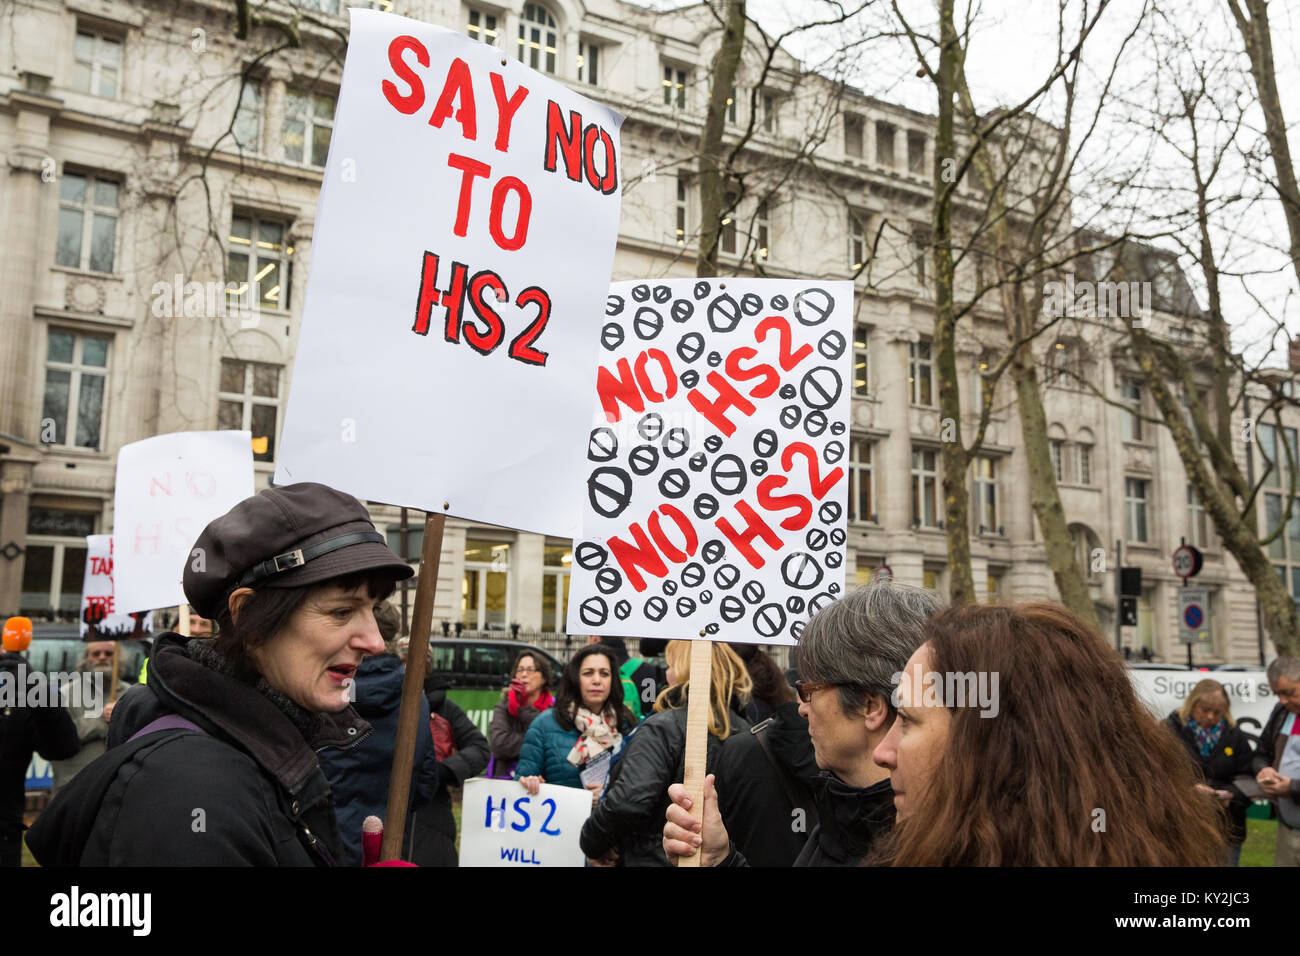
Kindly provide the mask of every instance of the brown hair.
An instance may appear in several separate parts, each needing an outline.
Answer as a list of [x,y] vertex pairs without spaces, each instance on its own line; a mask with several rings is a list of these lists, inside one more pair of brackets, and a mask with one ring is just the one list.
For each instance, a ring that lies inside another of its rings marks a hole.
[[1158,723],[1137,698],[1121,659],[1083,619],[1056,603],[1036,602],[1016,605],[964,606],[942,612],[927,622],[926,639],[933,673],[997,673],[1000,698],[996,716],[982,717],[976,707],[952,707],[948,740],[929,783],[911,793],[912,813],[897,825],[883,850],[895,865],[1025,865],[1218,866],[1225,849],[1214,804],[1195,791],[1196,775],[1179,742]]
[[794,702],[796,698],[795,692],[770,654],[754,644],[730,643],[728,645],[744,663],[752,682],[752,698],[775,710],[779,705]]
[[[542,691],[550,692],[552,690],[553,672],[550,663],[543,655],[531,650],[524,650],[517,654],[512,665],[508,678],[512,680],[521,662],[525,658],[531,659],[543,678]],[[508,684],[502,691],[502,700],[507,699],[511,689]]]
[[[731,704],[733,699],[742,706],[748,702],[752,688],[752,681],[743,662],[733,649],[723,643],[713,642],[711,656],[709,733],[719,739],[725,739],[731,735]],[[673,671],[676,682],[660,693],[653,706],[656,712],[685,707],[690,685],[691,641],[669,641],[666,651],[667,664]]]

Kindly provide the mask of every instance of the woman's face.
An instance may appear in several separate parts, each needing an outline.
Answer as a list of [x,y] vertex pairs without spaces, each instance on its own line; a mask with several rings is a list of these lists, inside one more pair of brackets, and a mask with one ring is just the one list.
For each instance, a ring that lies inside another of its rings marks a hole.
[[885,738],[874,751],[873,758],[877,764],[889,769],[895,807],[900,821],[909,814],[909,797],[914,796],[929,782],[938,766],[946,747],[950,729],[951,715],[941,703],[932,699],[929,706],[924,705],[923,676],[931,670],[929,643],[922,645],[909,660],[898,690],[897,716]]
[[543,685],[543,676],[534,658],[530,655],[524,655],[519,660],[514,675],[516,679],[524,682],[527,696],[531,696],[539,693]]
[[1228,707],[1228,702],[1222,694],[1210,694],[1203,697],[1194,704],[1190,713],[1191,719],[1195,721],[1199,727],[1206,728],[1215,726],[1223,719]]
[[597,713],[602,710],[609,695],[612,681],[612,670],[610,660],[603,654],[591,654],[582,660],[579,671],[579,683],[583,706],[589,710]]
[[335,584],[329,584],[313,591],[291,616],[287,625],[265,644],[250,652],[260,672],[270,685],[310,712],[340,712],[349,705],[356,669],[365,656],[382,652],[383,644],[375,619],[375,611],[382,602],[369,596],[368,585],[364,583],[350,592]]

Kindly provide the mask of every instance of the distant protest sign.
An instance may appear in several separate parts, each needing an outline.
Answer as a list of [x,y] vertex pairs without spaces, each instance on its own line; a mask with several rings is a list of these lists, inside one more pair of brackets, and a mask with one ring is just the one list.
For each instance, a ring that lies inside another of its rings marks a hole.
[[[1210,675],[1205,672],[1170,667],[1168,670],[1129,668],[1128,674],[1138,696],[1153,715],[1161,719],[1180,709],[1196,684]],[[1229,700],[1230,709],[1234,719],[1240,721],[1245,718],[1256,726],[1246,728],[1256,733],[1262,729],[1277,701],[1267,681],[1264,669],[1245,671],[1216,671],[1212,678],[1222,684]]]
[[795,644],[808,618],[841,595],[844,573],[852,299],[852,283],[729,278],[616,283],[608,297],[595,390],[595,423],[587,438],[583,530],[575,544],[568,616],[569,633],[606,633],[667,638],[706,637],[724,641]]
[[388,14],[354,9],[337,113],[316,217],[301,336],[277,463],[276,482],[320,481],[369,500],[400,504],[503,526],[572,537],[578,528],[580,504],[572,489],[580,483],[600,320],[615,248],[621,191],[618,156],[621,116],[489,46],[442,28]]
[[579,835],[592,807],[591,793],[583,789],[541,783],[538,795],[529,795],[518,781],[475,778],[465,782],[462,801],[459,866],[504,867],[582,867],[586,859],[579,845]]
[[115,602],[112,535],[91,535],[86,537],[87,553],[81,600],[80,633],[83,640],[117,640],[147,637],[152,629],[152,615],[151,611],[124,613],[117,611]]
[[208,556],[191,552],[200,532],[211,521],[254,493],[252,449],[250,431],[220,431],[170,433],[123,446],[119,453],[116,473],[113,544],[113,574],[115,611],[126,612],[175,606],[186,602],[181,583],[186,562],[205,562]]

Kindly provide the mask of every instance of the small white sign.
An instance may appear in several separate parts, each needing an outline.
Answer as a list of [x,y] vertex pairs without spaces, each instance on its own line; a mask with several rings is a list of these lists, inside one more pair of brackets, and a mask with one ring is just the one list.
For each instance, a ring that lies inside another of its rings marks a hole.
[[80,634],[84,641],[89,637],[99,640],[120,640],[148,637],[152,629],[152,611],[122,613],[117,610],[115,601],[112,535],[91,535],[86,537],[87,553],[81,601]]
[[1210,640],[1208,589],[1197,587],[1178,588],[1179,604],[1179,643],[1184,644],[1204,643]]
[[250,431],[176,432],[125,445],[119,452],[116,472],[113,544],[115,611],[128,612],[175,606],[186,602],[181,581],[187,562],[208,560],[206,555],[192,553],[198,536],[206,525],[254,493],[253,462]]
[[518,781],[474,778],[466,782],[463,788],[459,861],[461,866],[520,867],[582,867],[586,861],[578,842],[582,826],[589,816],[592,805],[591,793],[584,789],[542,784],[537,795],[530,795]]

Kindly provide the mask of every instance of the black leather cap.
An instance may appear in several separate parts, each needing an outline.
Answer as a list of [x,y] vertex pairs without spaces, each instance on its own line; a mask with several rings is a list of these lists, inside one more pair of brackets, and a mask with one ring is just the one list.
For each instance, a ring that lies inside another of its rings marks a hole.
[[215,619],[232,591],[239,587],[299,587],[362,571],[373,571],[399,580],[413,576],[414,570],[386,546],[384,535],[377,532],[365,507],[354,497],[321,484],[305,482],[268,489],[245,500],[207,525],[196,541],[183,575],[184,592],[191,606],[203,617]]

